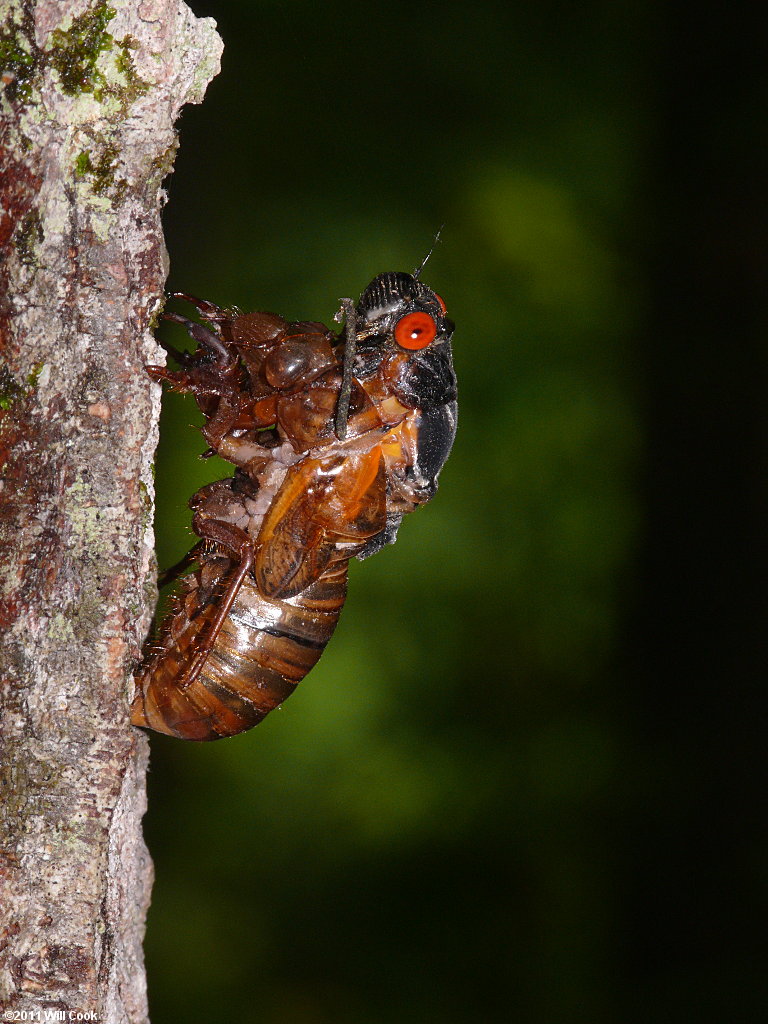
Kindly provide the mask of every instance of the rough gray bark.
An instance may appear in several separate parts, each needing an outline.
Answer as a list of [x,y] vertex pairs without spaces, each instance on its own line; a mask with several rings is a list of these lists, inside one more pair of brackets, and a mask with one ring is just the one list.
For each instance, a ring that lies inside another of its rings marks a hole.
[[154,594],[151,462],[155,445],[159,392],[142,371],[159,356],[150,329],[161,299],[167,267],[160,223],[163,177],[170,171],[176,147],[173,123],[183,103],[201,101],[207,83],[217,71],[221,47],[212,19],[197,20],[180,0],[0,0],[0,53],[3,57],[0,306],[0,625],[0,1007],[43,1020],[48,1010],[90,1014],[106,1024],[146,1021],[146,998],[141,945],[152,867],[141,837],[147,741],[129,722],[130,670],[137,656]]

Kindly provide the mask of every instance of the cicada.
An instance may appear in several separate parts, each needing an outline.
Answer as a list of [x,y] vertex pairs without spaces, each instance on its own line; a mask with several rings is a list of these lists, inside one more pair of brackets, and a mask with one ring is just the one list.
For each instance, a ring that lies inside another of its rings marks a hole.
[[235,465],[234,476],[202,487],[190,501],[193,531],[201,539],[173,572],[198,567],[182,577],[169,611],[137,676],[132,723],[183,739],[210,740],[235,735],[254,726],[287,698],[319,659],[335,627],[346,596],[349,559],[365,559],[395,539],[404,515],[430,500],[453,443],[457,421],[456,383],[450,347],[454,326],[439,295],[419,280],[419,271],[380,273],[355,303],[342,299],[345,329],[336,333],[317,322],[291,322],[268,312],[239,313],[181,293],[175,295],[195,305],[201,323],[172,312],[165,317],[183,325],[198,345],[192,354],[168,349],[181,369],[147,366],[151,378],[194,396],[206,420],[201,430],[209,450]]

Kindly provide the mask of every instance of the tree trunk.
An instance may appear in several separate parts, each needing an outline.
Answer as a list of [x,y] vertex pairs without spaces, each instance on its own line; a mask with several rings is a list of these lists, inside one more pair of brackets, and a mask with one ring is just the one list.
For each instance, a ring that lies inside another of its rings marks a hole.
[[139,829],[145,802],[146,738],[127,723],[130,680],[154,598],[151,464],[156,440],[159,391],[142,371],[145,363],[159,361],[150,327],[160,306],[167,262],[161,231],[162,179],[171,169],[177,143],[172,124],[184,102],[199,102],[218,67],[221,45],[212,19],[197,20],[181,0],[0,0],[0,51],[3,67],[0,304],[0,624],[3,636],[0,666],[0,1008],[27,1013],[10,1019],[96,1019],[105,1024],[146,1021],[146,990],[141,947],[152,869]]

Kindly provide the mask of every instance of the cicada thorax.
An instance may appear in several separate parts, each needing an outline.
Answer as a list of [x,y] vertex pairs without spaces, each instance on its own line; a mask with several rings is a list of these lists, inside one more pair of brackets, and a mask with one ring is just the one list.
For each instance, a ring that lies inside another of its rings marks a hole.
[[199,568],[184,579],[147,659],[137,675],[132,722],[194,741],[214,739],[248,730],[285,699],[319,658],[334,629],[345,598],[348,560],[366,557],[394,540],[403,515],[432,497],[455,432],[455,383],[450,352],[451,325],[441,299],[410,274],[383,274],[373,281],[354,308],[347,302],[347,335],[338,337],[318,322],[288,322],[275,314],[228,311],[191,297],[205,323],[198,324],[172,313],[168,318],[184,324],[199,346],[193,354],[173,353],[182,368],[177,372],[150,366],[151,376],[194,395],[207,420],[202,432],[213,451],[238,467],[233,478],[204,487],[191,501],[194,530],[203,541],[195,550]]

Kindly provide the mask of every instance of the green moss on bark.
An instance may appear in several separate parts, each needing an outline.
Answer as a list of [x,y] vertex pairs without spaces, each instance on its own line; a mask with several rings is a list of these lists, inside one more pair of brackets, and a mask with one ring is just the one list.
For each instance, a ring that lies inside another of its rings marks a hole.
[[43,241],[43,230],[39,210],[33,209],[26,214],[19,222],[13,237],[13,241],[20,261],[27,266],[33,266],[37,265],[36,247]]
[[10,10],[0,29],[0,74],[5,97],[11,103],[25,100],[30,96],[34,79],[39,70],[40,60],[40,51],[36,44],[33,14],[31,5],[27,2],[19,7]]
[[30,396],[35,390],[44,365],[43,363],[35,363],[24,381],[17,380],[4,365],[0,367],[0,410],[8,411],[16,402],[22,401]]
[[58,73],[64,93],[75,96],[85,92],[93,93],[104,84],[104,74],[96,67],[100,54],[112,48],[115,42],[107,30],[107,26],[117,12],[105,2],[101,2],[72,19],[71,25],[67,30],[57,29],[52,32],[46,49],[47,61]]

